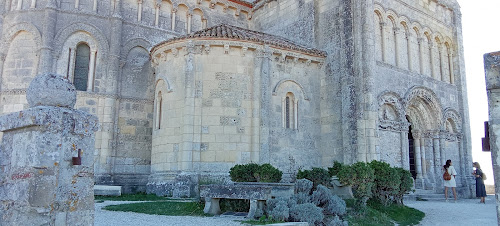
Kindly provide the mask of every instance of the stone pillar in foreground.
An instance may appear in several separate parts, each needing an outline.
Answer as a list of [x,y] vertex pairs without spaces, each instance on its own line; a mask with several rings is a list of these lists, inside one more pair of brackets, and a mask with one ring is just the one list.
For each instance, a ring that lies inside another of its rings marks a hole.
[[484,62],[486,78],[486,86],[488,98],[489,112],[489,123],[490,145],[490,149],[491,151],[493,168],[496,197],[497,217],[497,221],[500,222],[500,149],[499,151],[500,145],[500,52],[485,54],[484,57]]
[[0,147],[0,221],[2,225],[94,225],[94,205],[93,186],[94,182],[93,167],[94,133],[98,128],[98,118],[85,112],[73,109],[76,101],[76,92],[74,86],[66,79],[59,75],[51,74],[41,74],[34,79],[27,91],[27,98],[30,108],[25,110],[0,117],[0,129],[3,133],[3,138]]

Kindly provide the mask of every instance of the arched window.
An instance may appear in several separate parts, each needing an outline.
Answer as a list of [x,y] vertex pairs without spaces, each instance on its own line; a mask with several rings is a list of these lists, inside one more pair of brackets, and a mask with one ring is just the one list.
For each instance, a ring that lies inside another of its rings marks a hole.
[[284,128],[297,129],[298,127],[298,119],[297,121],[298,113],[298,103],[293,94],[294,93],[288,92],[283,100],[283,104],[282,102],[283,107],[282,114],[283,122],[283,126]]
[[75,86],[76,90],[85,91],[87,91],[89,78],[88,80],[88,76],[89,74],[90,56],[90,48],[87,44],[83,43],[82,43],[77,46],[76,51],[75,63],[74,72],[74,78],[73,82]]
[[158,95],[156,105],[156,127],[157,129],[161,129],[162,113],[162,94],[161,92],[158,92]]

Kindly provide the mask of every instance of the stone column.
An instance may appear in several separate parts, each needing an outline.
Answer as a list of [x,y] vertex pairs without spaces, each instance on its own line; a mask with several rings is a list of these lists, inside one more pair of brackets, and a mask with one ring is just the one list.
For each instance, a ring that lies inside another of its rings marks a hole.
[[140,22],[141,22],[142,18],[142,6],[143,2],[142,0],[138,0],[138,6],[137,17],[137,21]]
[[410,71],[414,71],[413,64],[413,51],[411,47],[412,42],[413,38],[411,32],[408,31],[406,35],[407,43],[407,49],[408,57],[407,55],[408,61],[408,70]]
[[191,33],[191,26],[192,18],[192,14],[188,13],[187,18],[187,32],[188,34]]
[[423,60],[424,52],[423,43],[423,39],[421,38],[416,39],[418,40],[419,50],[419,66],[420,74],[424,74],[425,72]]
[[18,0],[16,10],[21,10],[22,8],[23,0]]
[[[45,8],[44,15],[44,25],[42,28],[42,45],[40,51],[40,56],[38,68],[38,73],[47,73],[51,72],[55,64],[53,53],[53,41],[56,34],[57,13],[56,11],[57,9],[55,5],[49,4],[52,2],[48,2]],[[69,62],[74,62],[74,58],[72,59],[67,59],[71,61]],[[74,55],[71,53],[71,57]]]
[[424,180],[422,170],[421,152],[420,135],[418,132],[414,132],[416,133],[413,133],[414,139],[414,150],[415,166],[417,175],[416,176],[415,183],[415,187],[419,189],[423,189],[424,187]]
[[386,24],[383,22],[380,23],[381,31],[381,42],[382,60],[383,62],[387,62],[386,57],[386,38],[385,31],[387,28]]
[[96,54],[96,50],[92,50],[90,54],[89,68],[88,77],[87,91],[91,92],[92,91],[94,90],[94,80],[95,72]]
[[454,74],[453,58],[453,54],[450,49],[450,52],[448,54],[449,72],[450,80],[450,84],[454,84],[455,83]]
[[433,164],[434,166],[434,170],[433,174],[436,179],[436,187],[442,187],[441,170],[440,170],[442,167],[441,162],[440,149],[440,145],[438,133],[436,134],[434,134],[434,136],[432,140],[433,142],[433,148],[434,160]]
[[79,0],[75,0],[74,8],[77,9],[79,9]]
[[440,80],[444,82],[445,80],[446,82],[446,75],[444,66],[445,64],[444,49],[442,44],[438,46],[439,54],[440,61],[439,59],[440,66],[440,70],[441,76]]
[[436,72],[435,66],[436,62],[435,61],[435,45],[431,42],[429,42],[429,56],[430,60],[429,61],[430,63],[431,77],[435,79],[438,79],[437,70]]
[[422,172],[424,178],[427,178],[427,172],[426,155],[425,151],[426,152],[425,148],[426,140],[424,136],[425,135],[422,135],[420,145],[421,158]]
[[93,3],[93,11],[96,12],[97,12],[98,5],[97,0],[94,0]]
[[417,173],[417,179],[421,179],[423,178],[422,171],[421,152],[420,135],[418,132],[414,132],[416,133],[413,133],[414,139],[414,143],[415,161],[415,166]]
[[402,163],[402,167],[407,170],[410,170],[409,159],[409,151],[408,134],[408,130],[402,130],[400,134],[401,144],[401,152],[402,154],[401,159]]
[[174,9],[172,11],[171,29],[173,31],[175,31],[176,21],[176,11],[178,10]]
[[500,74],[500,52],[484,54],[484,61],[487,95],[488,95],[489,115],[489,124],[490,146],[493,168],[495,189],[496,195],[495,194],[497,214],[497,221],[500,222],[500,144]]
[[158,27],[159,23],[160,10],[161,4],[157,3],[155,3],[155,27]]
[[257,55],[256,63],[260,63],[260,75],[259,73],[260,81],[260,122],[260,149],[260,163],[270,163],[270,133],[269,129],[270,125],[270,116],[271,106],[270,102],[271,98],[271,90],[269,89],[271,80],[270,69],[270,62],[272,55],[272,51],[269,46],[265,45],[263,49],[259,49]]
[[399,27],[395,27],[394,26],[393,31],[395,42],[395,64],[399,69],[401,66],[401,62],[400,64],[401,59],[400,52],[400,41],[401,29],[397,28]]
[[465,180],[467,176],[471,174],[471,172],[466,172],[466,168],[467,164],[472,164],[472,162],[466,162],[465,159],[465,155],[464,150],[462,146],[461,140],[461,136],[457,136],[457,143],[459,151],[460,167],[460,171],[459,173],[461,174],[460,177],[463,184],[464,186],[466,182]]
[[94,177],[93,171],[94,135],[98,128],[98,118],[83,111],[73,109],[76,102],[76,92],[74,87],[69,81],[60,75],[50,74],[41,74],[34,79],[27,91],[27,98],[30,108],[22,111],[5,115],[0,117],[0,129],[3,133],[3,138],[0,147],[0,166],[2,170],[0,176],[2,183],[0,187],[0,218],[3,225],[94,225],[94,195],[93,191]]
[[444,131],[440,131],[440,135],[439,139],[440,145],[440,152],[441,162],[441,166],[444,166],[446,162],[447,159],[445,151],[446,139],[445,140],[446,134],[448,132]]
[[33,9],[36,7],[36,0],[32,0],[31,3],[30,8]]

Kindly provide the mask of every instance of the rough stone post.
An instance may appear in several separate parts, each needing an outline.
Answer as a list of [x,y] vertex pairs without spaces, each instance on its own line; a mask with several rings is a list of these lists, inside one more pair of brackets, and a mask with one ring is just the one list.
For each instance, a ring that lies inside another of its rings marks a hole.
[[492,158],[495,185],[497,213],[497,221],[500,222],[500,149],[499,151],[500,145],[500,52],[484,54],[486,85],[489,107],[489,125],[490,143],[490,147]]
[[3,138],[0,147],[0,210],[0,221],[2,225],[94,225],[94,197],[93,188],[94,180],[93,167],[94,133],[98,128],[98,122],[97,117],[81,111],[73,109],[76,101],[76,92],[74,86],[66,79],[60,75],[50,74],[41,74],[34,79],[27,91],[27,98],[30,108],[25,110],[0,117],[0,129],[3,133]]

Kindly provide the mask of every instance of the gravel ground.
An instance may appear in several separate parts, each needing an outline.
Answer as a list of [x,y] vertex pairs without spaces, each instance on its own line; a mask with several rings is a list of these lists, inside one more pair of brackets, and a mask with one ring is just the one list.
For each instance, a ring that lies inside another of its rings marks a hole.
[[128,212],[109,211],[101,209],[103,207],[107,205],[112,205],[128,203],[132,203],[134,202],[120,201],[105,201],[104,203],[95,203],[95,226],[112,226],[116,225],[125,226],[157,226],[161,225],[184,226],[192,226],[211,225],[224,226],[243,225],[235,220],[243,220],[243,218],[223,217],[202,217],[180,216],[174,216],[152,215],[138,213]]
[[[423,211],[426,215],[420,225],[439,226],[456,225],[470,226],[474,225],[489,226],[498,225],[497,222],[494,196],[488,196],[486,200],[486,204],[479,204],[479,199],[466,199],[458,200],[455,204],[452,199],[448,202],[442,201],[405,201],[406,205]],[[236,217],[201,217],[179,216],[172,216],[150,215],[137,213],[110,211],[100,209],[107,205],[130,203],[125,201],[105,201],[104,203],[95,203],[95,226],[109,226],[113,225],[128,226],[184,225],[187,226],[195,225],[199,226],[204,225],[230,226],[237,225],[242,225],[238,222],[245,219]]]
[[479,204],[479,199],[465,199],[459,200],[455,203],[452,199],[447,202],[443,201],[405,201],[406,205],[423,211],[426,215],[420,225],[430,225],[445,226],[449,225],[458,226],[458,225],[469,226],[479,225],[484,226],[490,226],[498,225],[497,222],[496,212],[494,196],[488,196],[486,200],[486,204]]

